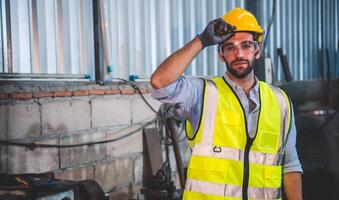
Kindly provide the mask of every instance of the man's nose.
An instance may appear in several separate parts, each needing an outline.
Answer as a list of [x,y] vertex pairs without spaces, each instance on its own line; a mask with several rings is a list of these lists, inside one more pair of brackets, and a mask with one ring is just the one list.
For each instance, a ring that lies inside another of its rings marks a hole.
[[235,52],[235,56],[237,57],[241,57],[241,59],[244,55],[244,53],[242,49],[238,47],[237,47]]

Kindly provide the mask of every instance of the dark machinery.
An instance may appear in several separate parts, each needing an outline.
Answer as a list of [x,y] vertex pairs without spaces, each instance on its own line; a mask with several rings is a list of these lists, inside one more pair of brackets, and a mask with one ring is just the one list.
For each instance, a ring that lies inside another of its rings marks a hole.
[[99,184],[92,180],[76,181],[60,180],[55,178],[53,172],[46,172],[48,173],[36,174],[0,174],[0,199],[13,200],[106,200],[105,194]]
[[[145,200],[177,200],[181,199],[182,193],[185,183],[185,178],[184,169],[180,152],[177,136],[178,131],[177,129],[179,125],[180,121],[175,118],[173,114],[175,109],[171,105],[165,104],[160,108],[159,115],[161,125],[159,129],[155,129],[145,130],[144,133],[147,145],[148,155],[152,171],[152,175],[147,178],[144,183],[144,187],[141,191],[143,194]],[[172,145],[178,172],[180,185],[181,188],[177,189],[176,188],[172,179],[169,155],[169,149]],[[162,160],[162,149],[160,145],[161,140],[165,149],[166,156],[166,160],[164,163]]]
[[165,161],[161,169],[159,169],[155,176],[152,177],[146,180],[145,185],[146,186],[142,191],[146,200],[173,200],[180,199],[178,194],[176,193],[176,189],[172,180],[171,179],[171,173],[170,166],[169,162]]
[[304,172],[302,177],[303,181],[303,198],[309,200],[316,200],[320,199],[335,200],[339,198],[339,154],[338,156],[339,148],[339,79],[335,80],[319,80],[307,81],[291,82],[281,86],[289,95],[293,103],[295,115],[295,119],[297,130],[297,149],[300,161],[302,165]]

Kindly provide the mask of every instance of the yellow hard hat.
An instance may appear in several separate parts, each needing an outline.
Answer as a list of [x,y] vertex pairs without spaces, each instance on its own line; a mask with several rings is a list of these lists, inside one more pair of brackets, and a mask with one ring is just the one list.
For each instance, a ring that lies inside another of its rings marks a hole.
[[254,32],[258,34],[258,39],[257,37],[258,42],[262,42],[262,36],[264,32],[262,28],[258,23],[254,15],[250,12],[244,9],[237,7],[236,8],[228,12],[223,16],[223,20],[229,24],[236,27],[237,28],[233,31],[235,32],[239,32],[244,31]]

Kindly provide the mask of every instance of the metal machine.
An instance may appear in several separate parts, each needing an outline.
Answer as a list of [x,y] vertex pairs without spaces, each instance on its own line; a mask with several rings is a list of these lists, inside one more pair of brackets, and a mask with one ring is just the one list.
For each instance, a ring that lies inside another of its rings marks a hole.
[[338,112],[339,106],[339,79],[335,80],[319,80],[307,81],[291,82],[281,86],[288,94],[292,100],[295,114],[295,119],[297,130],[297,149],[300,161],[302,165],[304,172],[302,177],[303,181],[303,195],[304,199],[311,200],[325,199],[330,200],[338,199],[339,193],[338,189],[339,185],[339,116]]
[[0,174],[0,199],[13,200],[106,200],[105,194],[99,184],[92,180],[76,181],[60,180],[55,178],[53,172],[46,172],[48,173],[36,174]]

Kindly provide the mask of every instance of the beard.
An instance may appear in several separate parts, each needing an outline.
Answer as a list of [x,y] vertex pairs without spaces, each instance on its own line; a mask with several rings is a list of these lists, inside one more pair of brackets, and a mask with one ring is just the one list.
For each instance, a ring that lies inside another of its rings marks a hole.
[[[234,60],[230,63],[229,63],[225,61],[226,65],[227,71],[235,77],[239,79],[243,79],[244,78],[248,75],[253,71],[255,59],[254,59],[251,61],[244,59],[240,59],[242,58]],[[236,62],[240,62],[239,61],[248,63],[247,64],[247,67],[243,70],[242,71],[238,71],[234,68],[230,67]]]

